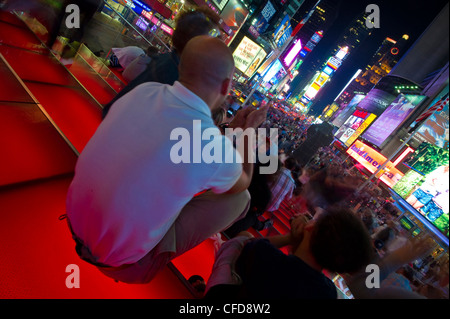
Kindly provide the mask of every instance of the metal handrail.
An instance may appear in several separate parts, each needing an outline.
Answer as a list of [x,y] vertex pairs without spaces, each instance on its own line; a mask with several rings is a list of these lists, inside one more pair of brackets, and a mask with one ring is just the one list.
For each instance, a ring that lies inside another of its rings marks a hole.
[[[121,18],[121,19],[125,21],[128,26],[130,27],[138,34],[150,45],[152,45],[152,43],[138,30],[124,17],[106,2],[106,0],[104,0],[104,5],[105,5]],[[161,42],[164,47],[169,51],[171,51],[171,47],[170,49],[157,35],[153,33],[153,37],[156,37],[159,42]],[[134,12],[132,14],[137,16]]]

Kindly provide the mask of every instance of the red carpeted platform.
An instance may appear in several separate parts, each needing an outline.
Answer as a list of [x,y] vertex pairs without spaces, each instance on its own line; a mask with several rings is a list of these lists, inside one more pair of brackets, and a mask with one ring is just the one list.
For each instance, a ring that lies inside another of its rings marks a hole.
[[[130,285],[116,282],[100,273],[95,267],[81,260],[75,252],[74,245],[70,232],[65,221],[60,221],[58,217],[65,212],[65,196],[72,177],[63,176],[46,181],[36,182],[18,187],[0,188],[0,241],[1,245],[0,254],[0,298],[54,298],[58,299],[75,298],[85,299],[89,298],[128,298],[177,299],[192,298],[192,295],[172,271],[166,268],[150,284],[140,285]],[[79,265],[80,288],[67,289],[66,282],[67,275],[66,267],[72,264]]]
[[[172,264],[176,269],[175,273],[167,268],[148,285],[129,285],[117,283],[101,274],[95,267],[80,260],[74,250],[74,245],[65,222],[57,219],[64,211],[66,194],[76,160],[75,154],[65,142],[54,126],[58,128],[77,151],[81,152],[101,122],[101,103],[109,102],[112,92],[104,84],[101,79],[86,68],[72,69],[75,76],[52,55],[17,17],[0,12],[0,52],[22,82],[21,84],[5,65],[0,66],[0,78],[2,82],[0,89],[0,145],[5,146],[7,156],[0,158],[3,182],[0,177],[0,242],[2,246],[0,253],[0,298],[193,298],[183,281],[194,275],[199,275],[208,281],[214,260],[214,241],[208,240],[174,260]],[[64,283],[68,275],[65,270],[70,263],[80,266],[80,289],[68,289]],[[260,233],[253,231],[256,236],[284,233],[288,231],[286,220],[275,213],[273,227]],[[1,186],[28,181],[34,182],[11,186]],[[183,278],[176,277],[178,272]],[[28,91],[21,87],[22,83]]]

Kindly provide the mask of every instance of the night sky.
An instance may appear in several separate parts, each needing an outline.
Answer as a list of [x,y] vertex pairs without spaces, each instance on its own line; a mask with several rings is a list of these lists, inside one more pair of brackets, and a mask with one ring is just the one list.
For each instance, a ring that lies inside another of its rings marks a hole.
[[[409,35],[408,45],[405,51],[412,45],[448,2],[448,0],[415,0],[411,1],[403,0],[343,0],[339,13],[338,18],[322,40],[321,46],[316,48],[318,50],[328,50],[336,46],[336,41],[343,30],[352,20],[355,16],[364,11],[368,4],[377,4],[380,9],[380,15],[381,21],[379,29],[373,29],[372,35],[347,59],[328,84],[323,88],[323,92],[319,92],[318,99],[309,113],[312,115],[320,115],[325,107],[333,101],[358,69],[364,69],[375,52],[386,37],[390,37],[395,40],[399,39],[405,34]],[[318,55],[322,53],[312,51]]]

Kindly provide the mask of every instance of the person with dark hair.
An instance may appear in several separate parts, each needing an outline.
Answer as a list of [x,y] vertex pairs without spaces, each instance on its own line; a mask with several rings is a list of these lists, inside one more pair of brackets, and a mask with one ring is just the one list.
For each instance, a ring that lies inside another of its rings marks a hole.
[[192,275],[188,280],[192,287],[199,296],[203,296],[204,293],[206,288],[206,284],[205,281],[202,276],[198,275]]
[[178,68],[181,55],[188,41],[196,36],[214,34],[220,35],[219,23],[220,17],[213,11],[206,7],[200,7],[193,11],[188,11],[181,13],[177,16],[176,25],[172,37],[173,49],[172,51],[152,58],[146,69],[117,94],[115,98],[103,108],[103,118],[106,116],[113,103],[129,92],[134,88],[143,83],[150,82],[157,82],[172,85],[179,77],[179,72]]
[[378,266],[378,281],[382,284],[377,288],[368,288],[367,281],[368,274],[364,269],[359,272],[349,275],[345,275],[345,281],[355,298],[360,299],[423,299],[431,296],[425,296],[412,290],[407,287],[403,286],[389,284],[389,280],[384,286],[383,282],[393,273],[397,271],[401,268],[418,259],[425,258],[433,249],[435,244],[433,240],[424,236],[423,238],[413,238],[404,245],[381,258],[375,254],[369,263]]
[[[223,244],[217,255],[212,272],[207,284],[207,293],[205,297],[209,299],[232,298],[271,299],[337,299],[337,293],[336,288],[332,281],[323,274],[324,270],[341,273],[352,273],[360,271],[372,260],[372,248],[369,234],[360,220],[350,210],[334,208],[329,208],[317,218],[309,220],[305,215],[301,215],[291,220],[291,232],[285,235],[273,236],[262,239],[255,239],[248,233],[243,233]],[[286,245],[291,245],[291,253],[287,255],[278,249]]]

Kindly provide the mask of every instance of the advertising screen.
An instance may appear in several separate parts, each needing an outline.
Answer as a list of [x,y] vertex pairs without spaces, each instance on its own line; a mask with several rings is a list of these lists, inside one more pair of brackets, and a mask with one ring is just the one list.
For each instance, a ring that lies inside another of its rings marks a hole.
[[411,169],[398,183],[393,189],[401,196],[415,209],[436,227],[442,233],[449,237],[449,233],[448,229],[449,225],[449,151],[432,144],[426,142],[421,144],[412,157],[406,163]]
[[[387,158],[378,152],[367,145],[358,140],[347,150],[348,154],[367,169],[372,174],[376,172],[381,165],[385,162]],[[384,169],[379,172],[377,176],[384,183],[391,188],[397,184],[404,174],[397,169],[393,164],[393,163],[389,161]]]
[[340,127],[343,125],[350,115],[352,115],[356,109],[356,106],[364,99],[365,95],[359,94],[360,95],[355,95],[353,99],[350,102],[340,113],[333,121],[332,124],[338,127]]
[[231,30],[235,33],[238,31],[245,21],[249,13],[245,6],[238,0],[229,0],[226,4],[220,16],[222,17],[226,25],[230,27]]
[[383,143],[403,122],[412,112],[425,98],[425,96],[415,95],[408,95],[400,94],[380,116],[368,130],[364,133],[363,137],[368,141],[376,146],[380,147]]
[[285,57],[284,59],[285,65],[289,67],[302,48],[301,40],[299,39],[297,39],[294,45]]
[[257,69],[264,60],[267,54],[262,48],[261,49],[257,54],[249,67],[249,68],[243,73],[249,77],[253,76]]
[[259,15],[255,20],[256,21],[252,21],[252,25],[255,30],[258,34],[260,34],[266,31],[269,26],[269,22],[276,12],[276,10],[273,5],[270,1],[267,1],[266,5],[265,6]]
[[219,10],[223,10],[228,1],[229,0],[212,0],[215,5]]
[[253,74],[257,67],[263,60],[266,55],[265,51],[257,44],[248,38],[244,37],[241,42],[233,53],[233,57],[235,61],[235,67],[242,72],[247,75],[249,69],[251,69],[251,73]]
[[277,73],[281,70],[282,66],[281,62],[277,59],[268,70],[264,76],[263,81],[266,82],[270,81]]
[[335,137],[345,144],[348,148],[356,139],[368,126],[376,117],[376,116],[372,114],[365,111],[356,110],[347,120],[340,128],[336,133]]
[[380,116],[386,109],[397,97],[389,93],[379,89],[372,89],[361,102],[360,102],[358,106],[363,109],[378,116]]
[[437,146],[449,150],[449,105],[447,102],[440,110],[435,111],[421,127],[415,135],[415,139],[416,138],[422,141],[428,142]]
[[287,40],[290,36],[292,32],[292,27],[291,27],[289,15],[286,15],[282,21],[273,34],[273,39],[277,47],[281,47]]

